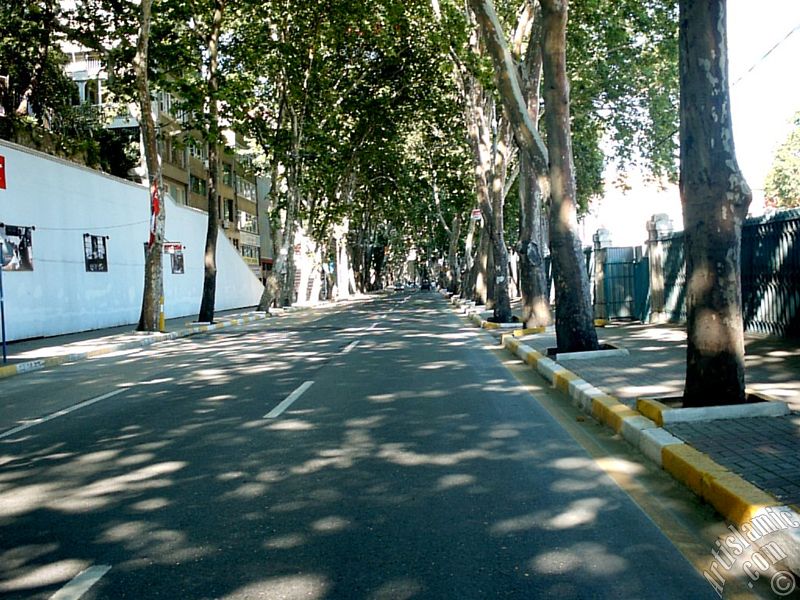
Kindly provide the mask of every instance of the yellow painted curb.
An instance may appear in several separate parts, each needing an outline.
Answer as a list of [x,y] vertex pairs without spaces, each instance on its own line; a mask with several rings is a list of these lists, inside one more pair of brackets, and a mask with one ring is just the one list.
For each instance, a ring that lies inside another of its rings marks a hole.
[[608,324],[608,320],[604,319],[595,319],[594,322],[595,327],[604,327]]
[[535,350],[531,350],[525,357],[525,363],[533,367],[536,367],[539,361],[543,359],[544,355],[539,352]]
[[662,464],[663,468],[701,497],[709,479],[723,474],[726,470],[706,455],[687,444],[674,444],[662,448]]
[[481,321],[481,327],[488,330],[491,329],[498,329],[500,328],[500,324],[492,322],[486,321]]
[[501,338],[502,343],[510,352],[515,353],[519,347],[521,343],[519,340],[508,334],[504,334]]
[[655,422],[659,427],[663,426],[663,412],[667,410],[672,410],[668,406],[656,400],[639,398],[636,403],[636,410],[644,416]]
[[610,419],[606,422],[614,429],[615,432],[619,433],[622,429],[624,421],[629,418],[640,416],[638,412],[619,402],[614,406],[608,406],[608,411],[605,415]]
[[567,394],[569,393],[569,386],[570,382],[580,378],[575,374],[566,370],[564,371],[557,371],[553,373],[553,386],[557,389]]
[[102,347],[88,352],[86,354],[87,357],[92,357],[101,356],[110,353],[117,348]]
[[16,365],[9,365],[0,367],[0,378],[4,378],[13,376],[17,374],[17,370]]
[[545,332],[545,327],[541,326],[537,327],[518,329],[513,331],[512,334],[515,337],[523,337],[529,335],[537,334]]
[[608,395],[604,395],[592,398],[592,413],[595,418],[602,423],[606,424],[617,432],[621,430],[624,418],[637,416],[637,413],[622,403],[615,397]]
[[682,482],[710,504],[726,519],[737,525],[749,522],[764,508],[781,504],[778,500],[714,461],[713,459],[686,444],[674,444],[662,449],[663,467],[677,479]]
[[735,474],[726,470],[726,471],[704,480],[705,489],[702,496],[721,514],[728,520],[738,525],[751,521],[759,511],[769,506],[775,506],[779,504],[778,500]]

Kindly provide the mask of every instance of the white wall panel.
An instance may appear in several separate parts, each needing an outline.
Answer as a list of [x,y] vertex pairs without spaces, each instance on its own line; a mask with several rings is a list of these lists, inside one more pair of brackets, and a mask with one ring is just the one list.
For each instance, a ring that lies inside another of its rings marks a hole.
[[[143,244],[148,238],[149,217],[148,194],[144,187],[99,173],[1,140],[0,153],[5,159],[6,189],[0,189],[0,222],[12,225],[36,227],[33,236],[33,272],[3,272],[7,336],[9,340],[66,333],[134,323],[138,320],[143,284],[144,258]],[[185,274],[172,274],[170,256],[164,256],[166,318],[197,315],[203,283],[203,255],[207,218],[203,212],[177,205],[168,198],[166,239],[184,244]],[[220,230],[217,253],[218,269],[216,310],[253,306],[258,302],[263,286]],[[108,236],[108,272],[86,272],[82,237],[84,233]]]

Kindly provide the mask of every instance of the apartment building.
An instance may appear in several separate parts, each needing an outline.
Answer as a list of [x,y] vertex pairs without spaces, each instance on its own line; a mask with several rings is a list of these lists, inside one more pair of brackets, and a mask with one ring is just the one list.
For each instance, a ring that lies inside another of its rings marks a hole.
[[[252,165],[244,138],[232,131],[225,131],[225,143],[220,144],[218,155],[221,159],[218,190],[218,212],[222,229],[257,276],[262,277],[261,256],[261,241],[258,216],[260,211],[266,211],[266,199],[258,195],[259,186]],[[172,95],[166,92],[159,92],[153,102],[153,111],[159,134],[158,145],[162,163],[162,179],[164,188],[177,203],[205,211],[208,207],[208,149],[196,133],[186,129],[187,120]],[[106,75],[99,53],[75,45],[65,44],[63,49],[69,60],[64,69],[77,85],[79,103],[95,108],[100,115],[108,107],[105,94]],[[122,110],[107,125],[112,128],[139,128],[138,122],[127,110]],[[141,177],[145,171],[141,166],[131,177]]]

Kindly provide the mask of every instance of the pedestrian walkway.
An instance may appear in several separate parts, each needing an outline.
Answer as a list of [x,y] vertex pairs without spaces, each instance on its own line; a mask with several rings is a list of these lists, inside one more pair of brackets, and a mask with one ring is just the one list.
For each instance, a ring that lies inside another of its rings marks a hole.
[[351,302],[363,301],[369,297],[358,296],[346,301],[334,302],[330,301],[292,307],[288,309],[271,309],[271,315],[248,308],[216,312],[213,325],[194,322],[191,315],[166,320],[164,333],[135,332],[135,324],[48,337],[9,342],[7,346],[7,364],[0,363],[0,379],[30,371],[103,355],[113,352],[145,347],[155,343],[216,329],[299,311],[318,310],[347,306]]

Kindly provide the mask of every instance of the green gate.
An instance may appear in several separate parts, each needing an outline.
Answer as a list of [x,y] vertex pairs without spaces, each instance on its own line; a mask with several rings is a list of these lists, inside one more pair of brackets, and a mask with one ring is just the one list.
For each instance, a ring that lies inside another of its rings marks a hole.
[[608,320],[634,320],[645,321],[649,312],[649,264],[647,259],[642,256],[641,248],[635,247],[614,247],[605,249],[605,260],[603,264],[603,287],[606,313]]

